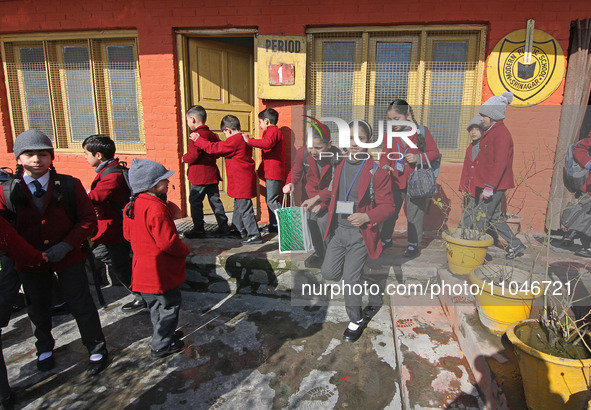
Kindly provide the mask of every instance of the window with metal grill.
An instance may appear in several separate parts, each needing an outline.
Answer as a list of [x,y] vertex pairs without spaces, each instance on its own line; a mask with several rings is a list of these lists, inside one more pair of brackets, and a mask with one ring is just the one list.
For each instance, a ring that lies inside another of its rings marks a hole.
[[318,117],[338,117],[345,120],[362,119],[369,121],[377,133],[379,121],[386,121],[386,111],[389,103],[395,99],[405,99],[413,108],[416,121],[421,125],[426,125],[434,137],[446,162],[461,162],[470,139],[465,127],[477,112],[480,104],[484,63],[484,52],[485,28],[478,26],[442,26],[406,27],[316,28],[308,30],[308,84],[307,105],[311,115]]
[[13,36],[2,38],[2,49],[8,88],[12,129],[15,136],[28,129],[39,129],[51,138],[57,149],[80,151],[83,139],[94,134],[106,134],[116,141],[118,152],[144,152],[145,148],[136,38],[126,32],[112,37],[96,36],[80,34],[81,39],[70,33],[67,38],[59,38],[55,35],[35,36],[17,38]]

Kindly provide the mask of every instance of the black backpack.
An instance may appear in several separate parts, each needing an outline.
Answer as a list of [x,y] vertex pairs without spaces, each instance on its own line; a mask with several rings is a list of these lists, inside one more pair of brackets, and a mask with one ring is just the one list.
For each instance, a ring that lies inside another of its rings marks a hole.
[[[99,181],[103,179],[107,175],[114,173],[122,173],[125,181],[129,189],[130,193],[133,193],[129,181],[129,169],[126,162],[120,160],[119,165],[115,166],[111,166],[104,169],[99,177]],[[123,208],[117,203],[109,199],[110,204],[120,217],[123,218]]]

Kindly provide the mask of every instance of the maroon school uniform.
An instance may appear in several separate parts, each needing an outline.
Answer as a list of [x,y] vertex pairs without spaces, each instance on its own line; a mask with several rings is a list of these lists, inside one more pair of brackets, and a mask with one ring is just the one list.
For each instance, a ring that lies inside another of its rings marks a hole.
[[7,256],[21,266],[35,266],[40,264],[42,260],[42,253],[31,245],[17,233],[15,229],[4,218],[0,217],[0,251],[5,252]]
[[484,189],[487,185],[497,190],[506,190],[514,187],[513,172],[513,143],[512,136],[502,120],[496,122],[488,130],[484,131],[479,146],[479,154],[474,162],[475,170],[474,181],[475,187]]
[[[44,262],[38,267],[27,268],[26,271],[46,273],[49,269],[60,272],[85,260],[86,255],[81,247],[85,240],[94,233],[97,226],[97,220],[93,205],[79,180],[74,177],[74,183],[76,203],[77,220],[75,224],[71,221],[64,208],[53,199],[55,184],[54,178],[50,177],[43,210],[41,214],[31,199],[31,193],[24,181],[20,182],[21,187],[28,200],[26,205],[19,206],[16,221],[16,231],[36,249],[43,251],[63,241],[74,247],[61,261],[53,263]],[[8,214],[4,193],[0,189],[0,216],[6,218]],[[23,265],[15,262],[15,267],[17,271],[23,270]]]
[[122,230],[122,214],[116,207],[122,210],[129,200],[131,194],[122,172],[111,172],[100,178],[107,168],[119,166],[119,160],[117,159],[99,171],[91,184],[90,191],[88,195],[94,206],[98,219],[98,230],[91,241],[101,244],[108,245],[120,243],[124,241]]
[[146,193],[140,193],[136,198],[134,204],[134,220],[124,216],[123,227],[124,236],[130,242],[134,252],[133,258],[132,291],[154,294],[160,294],[180,286],[185,280],[185,262],[190,250],[179,237],[171,212],[163,201],[156,196]]
[[[356,213],[366,213],[369,217],[370,221],[359,228],[363,237],[369,257],[373,259],[378,258],[382,251],[382,247],[380,236],[379,224],[385,221],[394,214],[395,209],[390,179],[388,173],[384,170],[380,168],[376,169],[373,183],[375,199],[373,204],[370,199],[370,192],[371,171],[373,167],[373,160],[367,159],[359,176],[358,193],[358,202],[356,205]],[[326,240],[329,234],[332,221],[335,214],[339,183],[345,161],[343,160],[336,168],[332,184],[332,191],[327,188],[319,193],[322,202],[329,203],[328,210],[328,228],[325,233],[324,238]]]
[[[426,157],[431,162],[438,160],[440,155],[438,148],[432,135],[427,127],[425,127],[425,150],[424,154],[419,148],[410,148],[410,146],[407,151],[402,139],[398,138],[393,138],[392,143],[392,148],[387,148],[386,142],[383,143],[382,155],[379,162],[380,166],[388,165],[395,169],[396,160],[400,155],[389,155],[394,159],[388,159],[387,153],[396,153],[422,155],[422,160],[425,167],[428,167]],[[415,164],[410,164],[404,159],[405,166],[403,174],[396,170],[391,173],[392,179],[393,189],[401,190],[406,189],[408,179],[414,170],[416,166]],[[417,146],[418,136],[416,133],[408,138]],[[416,164],[421,164],[419,159]]]
[[[204,185],[217,184],[221,179],[220,173],[216,163],[216,156],[207,153],[197,148],[197,144],[189,139],[188,147],[188,152],[182,156],[183,163],[189,164],[187,174],[188,178],[191,184],[196,185]],[[199,133],[200,139],[202,138],[213,143],[221,141],[218,135],[214,133],[205,125],[201,125],[195,129],[192,133]]]
[[462,172],[459,185],[459,191],[469,193],[472,197],[476,197],[476,187],[474,179],[475,175],[475,167],[474,162],[472,156],[472,143],[467,147],[466,151]]
[[285,178],[285,147],[283,134],[276,125],[269,125],[267,129],[263,132],[262,139],[249,139],[248,145],[262,149],[262,162],[259,167],[258,172],[259,177],[263,179],[267,179],[283,181]]
[[[589,151],[591,148],[591,132],[588,137],[582,140],[574,147],[573,152],[574,159],[583,167],[587,168],[591,163],[591,155],[589,155]],[[581,190],[583,192],[587,193],[591,193],[591,172],[590,174]]]
[[252,158],[252,148],[244,141],[242,133],[237,133],[223,141],[213,142],[204,139],[200,137],[195,141],[195,145],[200,149],[210,154],[225,157],[226,165],[226,172],[228,177],[227,186],[227,192],[230,197],[234,198],[249,199],[253,198],[257,195],[256,188],[256,184],[257,180],[255,172],[255,164]]

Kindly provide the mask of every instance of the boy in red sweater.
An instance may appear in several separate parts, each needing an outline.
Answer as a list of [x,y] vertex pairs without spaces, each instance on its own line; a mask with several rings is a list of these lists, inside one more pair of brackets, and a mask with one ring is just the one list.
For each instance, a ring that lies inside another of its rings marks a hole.
[[161,197],[168,192],[168,178],[175,172],[166,170],[164,166],[157,162],[143,159],[134,158],[129,171],[129,180],[134,195],[125,210],[123,225],[124,236],[130,242],[134,252],[133,261],[132,290],[141,293],[150,310],[153,327],[153,336],[151,344],[151,355],[157,359],[180,351],[184,344],[181,339],[183,333],[176,330],[181,302],[181,292],[179,287],[185,280],[185,262],[190,250],[180,239],[171,213]]
[[227,115],[222,119],[220,127],[226,137],[225,141],[212,142],[200,137],[200,133],[196,132],[192,133],[190,137],[195,143],[196,147],[210,154],[225,157],[228,180],[227,194],[234,199],[233,224],[238,231],[242,233],[244,239],[242,244],[261,244],[262,240],[254,213],[252,198],[256,196],[256,175],[254,170],[255,166],[252,156],[252,148],[245,142],[245,138],[240,130],[240,122],[238,118],[232,115]]
[[[217,236],[226,236],[230,234],[230,229],[228,225],[228,220],[220,196],[218,183],[221,179],[220,173],[216,163],[216,157],[198,149],[191,139],[188,145],[188,152],[181,158],[188,166],[187,176],[191,184],[191,189],[189,197],[192,218],[194,226],[192,230],[184,232],[184,237],[190,239],[205,238],[203,206],[203,201],[207,195],[211,207],[214,213],[218,226]],[[195,105],[188,110],[186,116],[187,124],[192,133],[197,132],[203,138],[212,142],[220,141],[219,137],[205,125],[207,114],[203,106]]]
[[[94,206],[98,221],[98,230],[91,240],[95,243],[94,252],[96,258],[109,265],[118,281],[129,290],[132,276],[131,249],[129,242],[125,240],[122,230],[123,220],[123,208],[129,201],[131,193],[126,181],[118,158],[114,158],[116,150],[114,141],[106,135],[91,135],[82,142],[85,157],[90,166],[95,167],[96,176],[92,183],[88,195]],[[122,306],[121,310],[128,313],[143,309],[147,306],[140,294],[134,293],[134,300]],[[105,255],[98,248],[105,247],[109,258],[105,260],[98,255]]]
[[270,224],[269,227],[269,232],[278,232],[277,223],[274,211],[281,208],[280,196],[282,187],[285,179],[285,148],[283,136],[277,125],[279,115],[277,111],[272,108],[267,108],[259,113],[259,126],[263,132],[262,139],[251,139],[246,135],[243,134],[244,140],[250,146],[262,149],[262,163],[259,167],[258,172],[260,178],[265,179],[266,183],[266,200],[268,208]]

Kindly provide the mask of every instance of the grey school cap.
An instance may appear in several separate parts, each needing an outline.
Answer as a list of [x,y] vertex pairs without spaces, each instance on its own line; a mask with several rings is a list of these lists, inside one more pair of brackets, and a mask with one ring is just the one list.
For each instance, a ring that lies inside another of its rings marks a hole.
[[49,151],[53,160],[54,157],[54,148],[50,139],[43,132],[33,129],[31,129],[19,134],[14,142],[13,149],[16,160],[24,151],[44,150]]
[[129,177],[129,181],[133,194],[144,192],[153,187],[162,180],[167,179],[174,174],[175,170],[168,170],[161,164],[154,161],[143,159],[134,158],[131,163],[128,175]]
[[481,118],[480,115],[477,115],[470,121],[466,129],[468,130],[466,131],[470,131],[470,127],[471,128],[475,126],[479,127],[480,129],[484,129],[480,119]]

